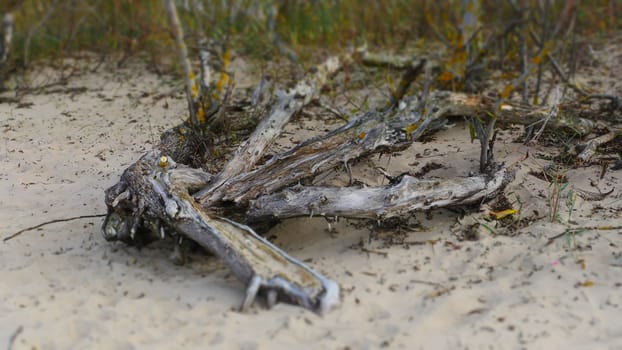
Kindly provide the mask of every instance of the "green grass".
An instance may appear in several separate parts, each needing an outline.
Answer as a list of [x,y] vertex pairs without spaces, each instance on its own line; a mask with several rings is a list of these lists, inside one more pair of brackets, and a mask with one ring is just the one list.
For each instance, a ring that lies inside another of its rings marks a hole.
[[[219,1],[199,0],[195,1],[178,1],[179,5],[198,3],[198,8],[178,6],[189,46],[194,46],[198,37],[202,36],[223,41],[228,38],[236,50],[266,58],[276,53],[267,24],[272,3],[277,4],[276,28],[281,38],[296,51],[308,46],[342,50],[351,45],[366,42],[373,46],[403,47],[407,43],[422,40],[445,41],[459,50],[463,40],[459,27],[465,12],[472,11],[485,25],[476,39],[471,42],[474,48],[481,48],[487,37],[501,30],[518,15],[508,1],[482,1],[480,7],[474,10],[463,6],[466,1],[386,0],[373,1],[353,0],[330,1],[295,0],[281,1],[241,0]],[[64,57],[83,50],[106,54],[114,52],[129,54],[146,51],[154,59],[170,56],[171,41],[162,4],[160,0],[106,0],[82,1],[34,0],[10,1],[0,4],[0,12],[13,11],[16,20],[12,64],[19,67],[34,60]],[[586,35],[604,35],[620,28],[622,4],[611,0],[595,0],[581,5],[577,12],[576,25]],[[540,1],[529,0],[525,12],[529,27],[537,31],[547,22],[554,28],[556,21],[565,16],[565,2],[550,1],[550,8],[546,11],[539,6]],[[515,46],[515,38],[509,38],[505,45],[508,56],[518,55],[507,46]],[[46,21],[41,20],[51,11]]]

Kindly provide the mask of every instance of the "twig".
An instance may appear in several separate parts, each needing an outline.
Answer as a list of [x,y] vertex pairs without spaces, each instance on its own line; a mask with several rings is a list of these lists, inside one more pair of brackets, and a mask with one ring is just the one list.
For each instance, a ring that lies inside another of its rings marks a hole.
[[434,35],[448,48],[452,48],[452,44],[449,41],[438,29],[427,16],[424,16],[425,21],[429,29],[431,29]]
[[542,125],[536,134],[531,141],[536,142],[546,128],[548,122],[552,119],[556,119],[559,111],[559,104],[561,99],[561,95],[559,86],[556,86],[554,100],[550,109],[542,123]]
[[13,345],[15,342],[15,341],[19,335],[20,334],[21,334],[23,330],[23,326],[21,324],[13,333],[9,339],[7,350],[11,350],[13,349]]
[[405,241],[400,244],[407,246],[425,245],[430,243],[430,241],[428,240],[424,241]]
[[186,46],[183,39],[183,33],[177,12],[175,4],[173,0],[164,0],[169,24],[172,30],[180,63],[184,72],[184,80],[186,87],[186,93],[191,123],[196,127],[199,125],[196,113],[195,101],[193,92],[194,82],[194,74],[192,71]]
[[569,228],[563,232],[561,233],[548,238],[547,243],[544,245],[547,246],[551,244],[551,243],[557,239],[565,236],[573,232],[593,230],[606,230],[604,231],[620,230],[622,229],[622,225],[616,226],[608,226],[604,225],[606,226],[591,226],[575,227]]
[[[564,74],[557,60],[549,53],[544,54],[551,64],[554,72],[558,75],[561,80],[576,92],[582,96],[586,96],[589,94],[579,87],[569,79],[569,77]],[[535,42],[540,46],[541,44],[540,38],[530,29],[530,35]]]
[[[509,22],[501,33],[498,33],[489,38],[479,50],[476,50],[474,57],[469,58],[466,69],[467,75],[474,71],[478,64],[488,52],[491,46],[498,41],[506,37],[509,33],[513,31],[516,26],[520,25],[524,25],[525,20],[521,18]],[[470,42],[474,37],[473,35],[468,42]]]
[[199,50],[200,72],[200,87],[202,96],[207,96],[209,92],[209,86],[211,79],[211,70],[209,65],[210,57],[210,53],[207,49],[207,41],[204,37],[199,40]]
[[101,217],[104,217],[108,214],[95,214],[91,215],[85,215],[68,218],[50,220],[37,225],[26,228],[16,232],[2,239],[4,243],[5,242],[12,239],[25,232],[37,229],[44,226],[55,223],[71,221],[81,219]]
[[595,99],[605,99],[610,101],[611,107],[610,107],[612,111],[614,111],[618,109],[622,109],[622,100],[619,96],[615,95],[599,94],[590,94],[592,95],[588,95],[583,98],[584,100]]
[[496,119],[494,118],[486,118],[489,119],[484,129],[482,122],[479,117],[473,117],[473,127],[481,146],[480,151],[480,172],[485,173],[489,165],[493,164],[493,156],[494,136],[494,127]]
[[411,283],[415,283],[428,285],[436,287],[442,287],[444,286],[440,283],[428,281],[422,280],[412,279],[414,280],[410,280]]
[[[542,9],[542,35],[543,39],[539,42],[536,41],[540,54],[545,51],[545,43],[549,36],[548,16],[549,8],[549,3],[550,2],[546,1]],[[534,95],[534,104],[539,104],[539,95],[542,77],[543,70],[542,69],[544,63],[540,62],[537,66],[537,74],[536,85]],[[548,53],[546,57],[549,57]]]
[[274,3],[270,8],[268,18],[268,23],[267,25],[268,29],[268,33],[272,36],[273,43],[282,55],[286,56],[289,60],[297,64],[299,61],[298,57],[294,50],[293,50],[286,45],[281,38],[276,27],[279,8]]
[[365,247],[360,247],[360,250],[363,252],[368,253],[372,253],[380,255],[384,257],[386,257],[388,256],[388,252],[381,251],[367,248]]
[[601,145],[609,142],[616,138],[620,133],[618,130],[614,130],[607,133],[590,140],[586,143],[581,151],[577,157],[581,162],[587,162],[596,152],[597,148]]
[[602,193],[603,192],[594,192],[583,190],[578,188],[574,188],[574,190],[577,195],[578,196],[587,201],[601,201],[614,192],[615,188],[614,186],[610,191]]
[[565,231],[561,233],[554,236],[548,238],[547,243],[545,244],[546,246],[550,245],[553,241],[557,239],[565,236],[568,232],[566,229]]
[[421,73],[426,65],[427,60],[424,58],[419,61],[418,65],[413,65],[407,68],[406,72],[404,73],[400,82],[397,88],[393,93],[393,95],[389,104],[389,107],[394,106],[404,97],[412,83]]
[[[400,216],[407,212],[426,210],[431,208],[461,205],[478,202],[493,195],[509,181],[512,175],[503,168],[492,175],[480,175],[459,179],[448,179],[439,184],[438,180],[419,179],[407,174],[401,177],[400,181],[388,187],[384,186],[362,188],[305,186],[298,187],[295,194],[288,190],[276,192],[262,188],[263,192],[272,193],[260,196],[253,201],[253,205],[245,214],[250,221],[266,218],[282,219],[300,216],[308,216],[314,213],[318,215],[351,218],[387,219]],[[332,154],[337,154],[339,161],[347,157],[331,149]],[[245,190],[244,195],[251,194],[257,190]],[[323,158],[324,163],[329,161]]]
[[[527,47],[525,35],[524,30],[525,32],[525,25],[524,22],[521,26],[519,34],[519,39],[521,47],[521,66],[523,74],[528,74]],[[528,89],[527,80],[525,79],[522,83],[522,103],[528,104]],[[521,11],[521,17],[525,16],[524,15],[522,9]]]

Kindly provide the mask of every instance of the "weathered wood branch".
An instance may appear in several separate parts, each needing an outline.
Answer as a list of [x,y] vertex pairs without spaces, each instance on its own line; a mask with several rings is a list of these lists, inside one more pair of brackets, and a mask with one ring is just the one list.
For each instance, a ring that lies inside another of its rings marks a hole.
[[199,122],[197,118],[197,110],[194,95],[197,95],[192,91],[195,87],[195,77],[191,67],[187,52],[187,48],[183,39],[183,30],[180,23],[175,3],[173,0],[163,0],[167,14],[167,18],[171,29],[176,47],[178,58],[183,70],[185,87],[190,119],[193,125],[197,126]]
[[[192,135],[181,132],[183,125],[164,134],[160,145],[125,171],[118,184],[107,190],[106,197],[109,213],[103,228],[105,238],[143,245],[169,236],[189,238],[222,258],[240,280],[247,285],[247,296],[243,304],[244,309],[254,300],[257,291],[265,292],[270,306],[277,300],[285,300],[321,313],[338,302],[338,288],[336,284],[287,255],[256,234],[252,229],[222,216],[227,215],[257,222],[301,215],[318,215],[381,219],[402,215],[409,211],[479,202],[500,190],[508,179],[505,169],[491,168],[489,174],[457,180],[419,180],[407,175],[391,186],[365,189],[308,187],[295,186],[302,178],[311,178],[327,170],[369,154],[396,151],[407,147],[423,133],[440,127],[449,116],[478,116],[487,114],[494,108],[499,121],[526,124],[537,122],[548,112],[507,104],[498,106],[479,96],[437,91],[427,94],[424,98],[408,97],[380,111],[373,110],[359,115],[340,127],[324,135],[312,138],[258,166],[257,162],[276,138],[287,120],[313,97],[323,79],[311,79],[312,83],[300,83],[304,88],[283,93],[267,118],[250,138],[237,152],[221,174],[213,176],[200,170],[174,164],[173,159],[185,164],[193,156]],[[566,116],[557,118],[571,126],[581,125],[579,117]],[[549,125],[559,125],[558,121],[551,121]]]
[[218,175],[216,180],[196,195],[197,199],[210,195],[212,201],[216,199],[212,194],[232,177],[237,174],[244,173],[252,169],[260,158],[264,155],[267,148],[272,145],[284,127],[294,114],[298,112],[314,98],[318,95],[320,89],[326,83],[327,79],[341,67],[341,60],[337,57],[331,57],[302,80],[292,89],[286,92],[277,92],[277,100],[270,114],[262,120],[250,137],[238,147],[232,158]]
[[409,69],[417,66],[421,60],[426,60],[428,69],[434,69],[440,67],[440,63],[427,55],[416,54],[408,55],[397,55],[380,52],[372,52],[368,51],[367,47],[364,46],[357,48],[356,52],[360,58],[362,63],[368,66],[373,66],[390,68],[395,69]]
[[590,140],[585,144],[576,146],[577,151],[580,151],[577,156],[578,160],[581,162],[587,162],[596,154],[598,147],[613,140],[620,134],[620,130],[614,130],[594,138]]
[[[538,107],[528,106],[517,103],[503,103],[497,112],[497,121],[501,122],[528,126],[541,124],[546,120],[550,113],[548,107]],[[574,131],[578,134],[583,136],[588,134],[598,126],[597,120],[582,118],[572,106],[560,105],[555,118],[547,121],[547,128],[566,128]]]
[[[220,201],[231,201],[240,206],[248,206],[248,201],[266,194],[274,193],[303,179],[315,176],[324,171],[371,153],[398,151],[408,146],[426,131],[434,130],[442,125],[449,116],[476,116],[489,114],[495,107],[492,103],[479,96],[441,91],[434,91],[422,102],[416,97],[411,97],[403,101],[395,108],[379,112],[373,110],[355,117],[346,124],[322,136],[310,139],[283,153],[275,156],[266,163],[249,172],[242,173],[227,180],[216,190],[199,192],[195,198],[204,206],[208,207],[216,204]],[[549,111],[542,109],[527,108],[519,105],[504,104],[496,112],[498,121],[526,125],[540,122]],[[557,127],[569,127],[584,135],[595,127],[595,122],[568,113],[554,120],[550,121],[550,125]],[[485,139],[487,143],[492,131],[489,124],[480,137]],[[487,164],[491,154],[486,148],[481,159]]]
[[[296,260],[257,234],[252,228],[241,223],[259,224],[297,216],[319,216],[383,219],[401,216],[411,211],[478,203],[498,193],[513,176],[504,167],[493,163],[494,122],[571,128],[583,136],[596,128],[596,121],[582,117],[572,105],[559,104],[559,113],[552,114],[548,109],[507,102],[508,97],[493,99],[483,96],[430,90],[427,83],[421,96],[406,96],[411,84],[421,72],[441,67],[435,59],[374,55],[364,50],[358,52],[363,63],[405,69],[402,80],[389,101],[378,109],[359,114],[327,134],[311,138],[261,163],[288,121],[319,95],[322,85],[341,67],[341,59],[330,58],[288,91],[278,91],[273,99],[266,98],[269,80],[260,84],[252,98],[254,113],[269,111],[259,115],[260,124],[237,149],[219,173],[212,175],[200,169],[205,166],[205,132],[209,125],[208,112],[224,117],[226,101],[204,101],[195,94],[196,82],[191,70],[173,0],[164,0],[184,71],[190,114],[189,120],[163,134],[159,145],[125,170],[118,183],[106,191],[108,214],[103,226],[104,238],[140,245],[169,237],[192,240],[221,258],[239,280],[247,286],[242,310],[247,309],[259,293],[266,295],[269,307],[280,300],[296,304],[321,314],[339,302],[339,288],[337,284]],[[450,116],[473,117],[476,137],[481,141],[480,175],[455,179],[421,179],[405,174],[383,187],[361,188],[314,187],[300,185],[303,179],[312,179],[319,174],[375,153],[399,151],[409,146],[424,133],[440,128]],[[209,80],[203,69],[200,95],[205,97]],[[529,70],[524,73],[509,86],[515,89],[526,79]],[[619,99],[611,98],[612,111],[620,106]],[[200,56],[201,67],[207,68],[207,54]],[[228,72],[223,68],[221,83],[228,81]],[[230,57],[223,52],[224,67]]]
[[[269,306],[278,300],[291,302],[321,313],[339,302],[339,289],[337,285],[289,256],[261,237],[248,227],[215,215],[215,210],[209,211],[190,198],[190,194],[217,184],[219,178],[227,179],[227,172],[245,171],[261,157],[262,153],[276,138],[285,123],[315,96],[328,77],[339,68],[339,60],[332,58],[316,70],[316,74],[308,76],[289,92],[281,93],[284,97],[250,137],[245,146],[241,145],[239,150],[217,178],[200,170],[175,164],[173,156],[185,163],[191,162],[197,136],[185,123],[164,133],[160,145],[154,150],[148,153],[126,170],[118,183],[106,191],[106,202],[109,214],[103,226],[104,237],[109,240],[118,240],[140,245],[169,236],[179,236],[191,239],[222,258],[237,277],[248,286],[247,293],[242,309],[248,308],[258,292],[265,292]],[[259,144],[259,150],[252,149],[253,142]]]
[[274,194],[262,196],[252,202],[246,216],[252,221],[289,218],[299,216],[315,216],[384,219],[403,215],[416,210],[422,210],[475,203],[491,197],[501,189],[513,177],[502,167],[489,176],[485,174],[459,179],[419,179],[406,174],[396,183],[382,187],[355,188],[315,187],[295,186]]
[[209,213],[192,199],[190,194],[209,183],[213,176],[200,170],[176,164],[172,159],[153,149],[124,172],[119,183],[106,192],[106,201],[109,207],[109,214],[104,224],[103,231],[106,239],[145,243],[151,240],[164,238],[167,234],[180,235],[192,240],[221,258],[239,280],[247,285],[246,297],[240,309],[245,310],[252,304],[259,292],[266,294],[269,306],[280,300],[288,301],[321,314],[339,303],[339,288],[336,283],[320,275],[302,263],[291,257],[256,233],[249,227]]
[[273,193],[304,178],[317,175],[323,171],[370,153],[386,151],[395,151],[405,148],[431,126],[432,122],[448,115],[452,115],[452,109],[458,106],[477,106],[460,100],[470,97],[464,95],[445,93],[438,93],[431,97],[426,110],[415,96],[396,108],[382,112],[370,111],[355,118],[343,126],[322,136],[310,139],[283,153],[275,156],[265,164],[252,171],[235,176],[214,192],[203,191],[195,197],[204,206],[209,206],[220,200],[232,201],[239,205],[247,205],[248,201],[264,194]]

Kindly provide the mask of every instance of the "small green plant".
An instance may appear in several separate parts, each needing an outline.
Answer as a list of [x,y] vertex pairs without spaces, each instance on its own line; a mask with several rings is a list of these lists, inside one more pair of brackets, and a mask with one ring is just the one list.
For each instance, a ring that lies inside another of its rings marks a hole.
[[572,214],[576,203],[576,193],[566,178],[565,171],[560,164],[554,163],[545,169],[544,174],[550,179],[550,191],[548,199],[548,203],[550,208],[549,217],[550,222],[563,222],[560,212],[562,208],[562,204],[566,204],[567,213],[566,224],[571,223]]
[[561,208],[562,199],[562,195],[564,191],[568,188],[569,184],[568,182],[563,182],[561,181],[564,177],[559,174],[555,174],[553,177],[552,182],[550,186],[551,188],[548,200],[550,209],[549,216],[550,222],[555,222],[560,221],[559,212]]
[[581,234],[587,230],[582,228],[574,229],[570,229],[570,228],[565,231],[565,235],[567,246],[568,244],[569,249],[573,250],[576,249],[577,245],[576,240],[576,236]]
[[570,189],[569,189],[566,195],[566,205],[568,212],[568,217],[567,222],[571,224],[571,218],[574,208],[576,201],[576,193],[572,188]]

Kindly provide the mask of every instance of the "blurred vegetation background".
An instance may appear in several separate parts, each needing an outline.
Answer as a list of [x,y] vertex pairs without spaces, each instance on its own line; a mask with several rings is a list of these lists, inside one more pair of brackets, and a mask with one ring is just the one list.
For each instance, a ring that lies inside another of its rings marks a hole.
[[[479,31],[484,35],[506,28],[509,23],[522,17],[535,32],[550,24],[551,39],[565,35],[569,25],[573,27],[585,38],[602,38],[619,30],[622,23],[622,0],[566,1],[542,0],[505,1],[425,0],[380,0],[374,1],[352,0],[176,0],[189,45],[194,46],[199,35],[219,40],[228,39],[236,50],[261,57],[271,57],[275,49],[270,27],[271,15],[275,18],[273,28],[280,38],[296,52],[310,46],[337,49],[365,41],[371,46],[389,46],[400,47],[423,40],[445,41],[451,43],[460,41],[460,27],[471,3],[478,3],[478,8],[471,11],[477,16],[481,26]],[[0,6],[0,14],[11,12],[16,20],[11,58],[12,66],[25,66],[40,59],[65,57],[84,50],[103,54],[122,53],[129,55],[140,52],[148,53],[153,60],[170,56],[172,42],[161,0],[4,0]]]
[[[338,52],[365,44],[377,50],[387,49],[398,53],[406,48],[427,48],[440,47],[442,68],[438,80],[440,87],[455,90],[478,90],[475,81],[491,68],[509,72],[505,79],[510,81],[522,75],[538,75],[538,86],[544,63],[553,62],[562,66],[570,76],[588,45],[614,37],[622,27],[622,0],[567,1],[547,0],[376,0],[175,0],[192,57],[196,57],[199,42],[207,40],[226,46],[241,55],[266,61],[280,55],[306,63],[317,63],[316,55],[328,52]],[[34,62],[44,61],[51,63],[86,52],[93,53],[103,58],[113,57],[121,65],[128,57],[139,56],[158,69],[175,68],[176,56],[163,2],[155,0],[1,0],[0,15],[11,13],[15,22],[10,58],[0,66],[0,81],[13,72],[26,69]],[[502,95],[509,95],[519,85],[510,83]]]

